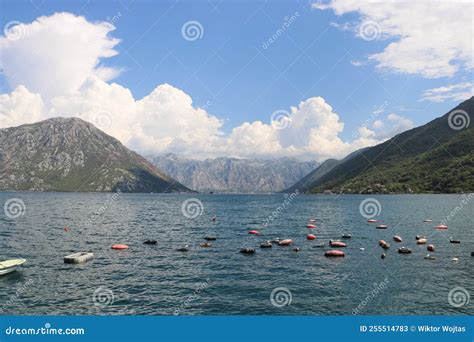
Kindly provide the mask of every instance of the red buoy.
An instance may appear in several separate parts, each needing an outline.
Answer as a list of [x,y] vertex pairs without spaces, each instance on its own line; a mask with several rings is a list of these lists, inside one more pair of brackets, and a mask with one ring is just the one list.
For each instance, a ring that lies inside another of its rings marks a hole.
[[436,229],[448,229],[448,226],[446,225],[439,225],[434,227]]
[[127,245],[123,244],[115,244],[114,246],[113,244],[111,248],[114,249],[119,250],[128,249],[129,247]]
[[256,230],[251,230],[247,233],[255,235],[260,235],[260,232]]
[[342,251],[336,250],[328,250],[330,251],[326,251],[325,254],[326,257],[344,257],[345,255],[346,254]]
[[307,240],[315,240],[316,238],[316,236],[312,234],[308,234],[307,236]]
[[307,224],[306,227],[310,229],[316,228],[317,226],[313,224]]
[[346,244],[344,242],[338,241],[330,241],[330,246],[333,247],[346,247]]
[[370,219],[369,218],[368,223],[375,223],[378,221],[374,219]]

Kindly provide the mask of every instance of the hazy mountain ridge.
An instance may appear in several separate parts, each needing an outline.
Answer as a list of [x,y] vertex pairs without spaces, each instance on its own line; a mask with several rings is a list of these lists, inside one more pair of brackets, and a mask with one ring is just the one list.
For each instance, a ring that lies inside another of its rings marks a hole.
[[[470,192],[474,191],[474,96],[459,105],[444,115],[422,126],[406,131],[379,145],[366,149],[354,157],[334,165],[329,171],[307,182],[300,181],[295,187],[302,191],[315,193],[329,190],[334,192],[355,193],[417,193],[432,192],[447,193]],[[458,115],[458,119],[464,118],[464,127],[455,127],[454,114]]]
[[116,139],[104,133],[91,124],[77,118],[55,118],[35,123],[0,130],[0,190],[61,191],[82,191],[103,192],[120,190],[124,192],[173,192],[189,190],[160,171],[144,158],[124,146]]
[[283,190],[319,166],[317,162],[300,162],[291,158],[283,158],[268,160],[227,158],[223,157],[201,161],[179,157],[173,153],[149,158],[154,165],[193,190],[201,191],[234,192],[250,193],[255,192],[275,192]]

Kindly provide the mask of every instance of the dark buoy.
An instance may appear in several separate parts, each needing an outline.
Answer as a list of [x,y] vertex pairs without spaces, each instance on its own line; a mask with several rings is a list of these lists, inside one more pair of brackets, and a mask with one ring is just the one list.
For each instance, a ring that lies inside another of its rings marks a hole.
[[265,242],[264,242],[260,244],[260,247],[263,248],[272,248],[272,243],[269,241]]
[[456,244],[460,244],[462,242],[459,240],[450,238],[450,243]]
[[297,247],[293,249],[293,251],[298,252],[300,251],[300,248]]
[[143,244],[152,245],[156,245],[157,243],[157,241],[155,240],[147,240],[143,242]]
[[218,238],[210,236],[206,236],[204,239],[207,241],[214,241]]
[[386,258],[386,254],[384,253],[381,254],[381,259],[385,259]]
[[351,239],[352,235],[350,234],[343,234],[342,237],[344,239]]
[[203,242],[205,243],[201,243],[200,246],[201,247],[207,247],[205,248],[210,247],[212,246],[211,243],[207,242]]
[[411,252],[411,250],[405,247],[402,247],[398,249],[398,253],[403,254],[410,254]]
[[249,248],[242,248],[241,250],[240,248],[240,253],[247,254],[253,254],[255,253],[255,249]]
[[184,252],[188,252],[189,250],[189,245],[184,245],[186,246],[177,249],[177,251]]

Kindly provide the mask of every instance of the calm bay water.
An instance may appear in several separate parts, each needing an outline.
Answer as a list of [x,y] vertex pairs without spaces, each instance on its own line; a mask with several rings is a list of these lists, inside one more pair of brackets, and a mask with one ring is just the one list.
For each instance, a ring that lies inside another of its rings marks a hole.
[[[411,195],[371,196],[381,203],[381,214],[376,218],[390,227],[385,230],[377,230],[359,213],[359,205],[366,195],[329,196],[319,195],[299,195],[283,208],[284,195],[97,194],[82,193],[0,193],[1,206],[9,199],[20,198],[27,208],[21,217],[10,219],[0,212],[0,259],[27,258],[27,262],[19,271],[0,277],[0,307],[2,314],[39,315],[98,315],[121,314],[166,315],[180,314],[189,315],[211,314],[270,315],[351,315],[356,308],[359,314],[474,314],[474,257],[470,256],[474,248],[474,200],[462,205],[463,195]],[[345,258],[326,258],[323,254],[328,248],[312,248],[317,244],[341,237],[342,233],[352,233],[352,239],[346,241]],[[199,199],[204,207],[203,213],[194,220],[182,215],[182,202],[191,197]],[[63,264],[63,257],[75,251],[94,251],[94,260],[83,264],[73,265]],[[436,248],[436,260],[425,260],[426,246],[416,245],[416,234],[424,234]],[[295,242],[293,247],[274,246],[270,249],[259,249],[260,242],[277,238],[292,238]],[[460,307],[451,306],[447,296],[452,289],[463,300],[463,294],[471,294],[471,301]],[[451,218],[448,231],[434,230],[434,226],[461,205],[465,207]],[[377,244],[381,238],[392,244],[384,261],[379,257],[383,251]],[[207,235],[218,236],[209,249],[198,246]],[[276,304],[289,304],[281,307],[273,305],[270,298],[274,288],[285,288],[276,299]],[[262,224],[277,208],[281,208],[272,223],[262,229]],[[318,229],[306,229],[306,223],[309,218],[318,218]],[[396,249],[402,245],[412,248],[412,255],[399,255]],[[117,243],[127,244],[130,248],[125,251],[110,250],[110,246]],[[238,252],[243,247],[252,247],[257,250],[255,255],[244,255]],[[401,245],[392,240],[394,234],[403,236],[404,241]],[[191,250],[186,253],[175,251],[187,243]],[[307,233],[317,234],[317,241],[306,241]],[[248,235],[250,229],[260,229],[262,236]],[[143,245],[146,239],[158,240],[157,245]],[[460,239],[462,244],[450,244],[449,237]],[[433,223],[422,223],[425,218],[433,219]],[[217,216],[217,222],[210,221],[213,215]],[[295,246],[300,247],[300,252],[293,252]],[[458,256],[459,262],[450,261]]]

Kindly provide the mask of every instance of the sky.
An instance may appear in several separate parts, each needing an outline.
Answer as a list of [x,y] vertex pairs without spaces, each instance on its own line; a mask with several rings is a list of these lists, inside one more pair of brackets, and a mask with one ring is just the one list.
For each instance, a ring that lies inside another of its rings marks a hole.
[[382,142],[398,133],[425,123],[448,112],[460,102],[474,95],[474,15],[474,5],[469,1],[357,1],[349,0],[317,1],[205,1],[160,1],[140,0],[98,1],[0,0],[0,7],[0,94],[0,128],[35,122],[57,116],[75,116],[90,122],[138,152],[147,155],[171,152],[198,159],[220,156],[272,158],[285,156],[318,161],[333,157],[340,158],[357,149]]

